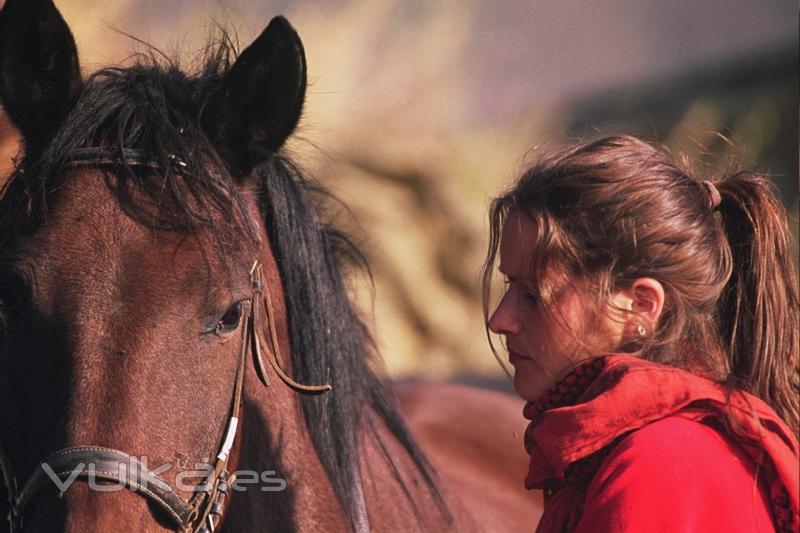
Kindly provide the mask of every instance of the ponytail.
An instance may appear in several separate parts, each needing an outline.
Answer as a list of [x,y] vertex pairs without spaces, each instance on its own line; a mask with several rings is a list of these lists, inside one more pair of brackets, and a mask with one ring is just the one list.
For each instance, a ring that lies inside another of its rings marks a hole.
[[800,348],[800,299],[792,260],[787,216],[768,179],[748,173],[738,173],[715,183],[721,195],[720,213],[730,247],[733,268],[730,278],[721,295],[717,309],[719,330],[729,361],[729,384],[754,394],[768,402],[797,434],[800,425],[798,409]]

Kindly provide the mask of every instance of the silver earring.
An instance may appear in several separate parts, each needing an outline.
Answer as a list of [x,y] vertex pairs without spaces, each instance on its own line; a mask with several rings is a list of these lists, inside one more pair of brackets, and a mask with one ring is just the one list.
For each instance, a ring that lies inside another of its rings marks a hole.
[[639,323],[636,327],[636,331],[637,335],[641,338],[644,338],[646,335],[646,331],[644,327],[640,324]]

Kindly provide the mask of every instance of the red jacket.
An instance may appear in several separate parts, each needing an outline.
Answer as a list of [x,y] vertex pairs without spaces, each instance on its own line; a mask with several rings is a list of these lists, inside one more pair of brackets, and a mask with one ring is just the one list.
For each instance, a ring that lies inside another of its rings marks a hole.
[[613,355],[586,362],[566,377],[542,398],[525,406],[525,416],[532,420],[525,434],[526,449],[532,457],[525,487],[544,490],[545,506],[538,532],[640,531],[711,532],[800,531],[800,464],[797,438],[767,404],[747,393],[728,394],[724,387],[682,370],[623,355]]

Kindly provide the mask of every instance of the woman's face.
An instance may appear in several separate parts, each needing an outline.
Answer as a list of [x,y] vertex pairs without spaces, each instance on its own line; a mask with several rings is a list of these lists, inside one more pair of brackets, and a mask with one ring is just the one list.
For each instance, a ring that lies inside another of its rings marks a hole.
[[588,307],[582,284],[578,278],[552,273],[553,279],[546,280],[553,285],[554,313],[546,313],[540,305],[535,285],[531,277],[536,238],[536,225],[533,219],[523,213],[515,211],[508,216],[502,232],[500,247],[500,270],[506,279],[507,287],[504,296],[489,320],[489,328],[495,333],[503,336],[509,353],[509,361],[515,370],[513,384],[518,394],[529,402],[537,399],[580,362],[604,347],[612,344],[610,332],[601,328]]

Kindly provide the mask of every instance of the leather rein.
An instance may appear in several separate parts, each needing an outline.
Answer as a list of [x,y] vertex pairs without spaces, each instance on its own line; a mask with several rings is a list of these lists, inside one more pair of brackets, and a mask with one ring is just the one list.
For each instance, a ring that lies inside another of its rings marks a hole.
[[[226,429],[215,457],[213,467],[194,490],[194,495],[187,501],[181,498],[172,486],[162,480],[137,458],[119,450],[93,445],[72,446],[55,452],[39,463],[20,489],[10,461],[0,445],[0,467],[8,494],[10,533],[20,533],[23,529],[23,516],[26,509],[38,494],[58,477],[62,481],[89,477],[118,483],[155,504],[169,516],[177,531],[184,533],[211,533],[218,527],[225,509],[225,499],[236,477],[228,472],[228,461],[237,433],[248,350],[252,352],[256,373],[265,387],[270,385],[263,356],[282,382],[298,393],[309,395],[320,395],[332,390],[331,385],[304,385],[296,382],[283,370],[272,304],[269,292],[263,284],[262,264],[255,260],[250,272],[252,287],[252,297],[243,303],[245,309],[241,343]],[[74,151],[65,166],[74,168],[80,166],[117,167],[122,165],[157,170],[163,168],[144,151],[125,149],[86,148]],[[262,340],[264,318],[268,324],[272,351]],[[187,164],[175,157],[169,157],[178,172],[185,171]]]

